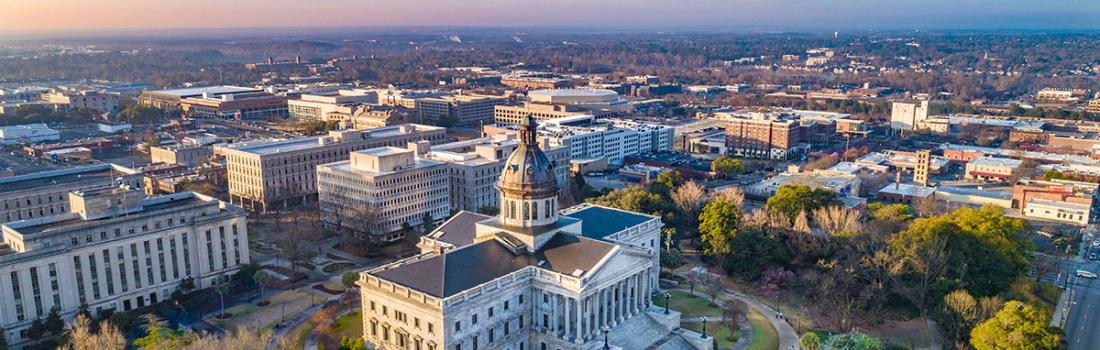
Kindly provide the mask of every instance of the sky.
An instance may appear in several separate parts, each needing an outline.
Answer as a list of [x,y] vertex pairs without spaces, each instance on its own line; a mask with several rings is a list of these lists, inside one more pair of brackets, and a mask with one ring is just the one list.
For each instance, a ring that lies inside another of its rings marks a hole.
[[148,0],[0,0],[0,33],[77,32],[95,30],[128,29],[304,27],[439,26],[517,27],[571,27],[637,29],[730,29],[755,27],[779,30],[822,29],[1100,29],[1100,0],[541,0]]

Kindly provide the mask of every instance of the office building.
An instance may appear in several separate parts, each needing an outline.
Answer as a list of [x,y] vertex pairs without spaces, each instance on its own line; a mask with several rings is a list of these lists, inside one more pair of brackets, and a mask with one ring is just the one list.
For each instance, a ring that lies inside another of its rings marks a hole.
[[502,212],[495,217],[466,212],[459,213],[421,241],[422,254],[365,271],[358,282],[361,296],[364,339],[369,347],[436,350],[467,349],[595,349],[603,346],[605,326],[612,346],[623,349],[646,349],[663,339],[691,349],[692,339],[708,344],[714,340],[695,333],[674,333],[656,319],[678,323],[677,315],[666,316],[651,305],[651,293],[657,289],[661,218],[588,204],[558,212],[556,202],[559,189],[550,161],[538,147],[533,119],[521,131],[521,145],[509,156],[498,183],[501,193]]
[[356,89],[352,90],[339,90],[336,94],[322,95],[305,94],[301,95],[299,99],[292,99],[287,101],[289,117],[298,120],[325,120],[326,115],[330,113],[338,113],[342,112],[350,114],[354,110],[350,107],[361,104],[374,104],[378,102],[378,94],[376,91],[361,89]]
[[516,73],[504,75],[500,77],[500,84],[506,86],[519,89],[524,89],[528,90],[535,89],[552,89],[565,88],[573,84],[570,80],[554,74],[546,73],[525,73]]
[[180,106],[187,115],[192,118],[225,119],[266,120],[272,118],[280,118],[288,116],[287,98],[265,92],[251,92],[249,93],[231,93],[216,95],[205,93],[201,96],[184,98],[180,100]]
[[160,162],[170,164],[182,164],[188,166],[194,166],[207,163],[213,155],[213,147],[206,145],[195,144],[189,143],[180,143],[171,145],[150,147],[150,156],[151,162],[155,163]]
[[502,98],[487,96],[456,95],[452,96],[431,97],[419,98],[415,100],[415,109],[420,122],[432,121],[438,125],[450,125],[477,126],[493,123],[494,107],[503,104],[508,100]]
[[891,128],[897,130],[904,130],[909,131],[917,129],[921,123],[928,119],[929,105],[927,100],[919,101],[903,101],[893,102],[891,110]]
[[67,193],[70,210],[42,218],[7,223],[2,228],[5,248],[0,256],[0,303],[5,310],[0,317],[8,342],[17,346],[29,341],[28,329],[32,321],[44,319],[52,308],[58,308],[63,318],[72,319],[83,304],[94,314],[106,310],[128,311],[167,301],[182,281],[191,280],[197,288],[211,288],[220,278],[228,278],[242,266],[250,262],[245,211],[207,196],[188,192],[168,196],[148,198],[138,189],[109,186]]
[[402,107],[390,106],[377,106],[359,105],[357,106],[350,106],[337,111],[328,113],[324,116],[323,120],[328,121],[340,121],[342,128],[350,128],[358,130],[387,127],[402,124],[407,122],[411,119],[409,110]]
[[507,106],[501,105],[495,106],[493,118],[496,125],[501,126],[521,124],[527,117],[531,117],[540,122],[546,121],[559,118],[586,115],[592,115],[599,118],[614,116],[614,112],[603,110],[590,110],[573,105],[560,105],[542,104],[527,102],[520,106]]
[[28,124],[6,126],[0,127],[0,144],[8,145],[36,143],[51,141],[56,141],[60,139],[60,133],[53,129],[42,123]]
[[348,160],[351,152],[366,149],[386,146],[403,147],[409,143],[423,140],[435,143],[441,143],[446,137],[445,128],[414,124],[404,124],[397,126],[364,130],[349,130],[331,131],[328,135],[284,140],[248,142],[215,147],[215,154],[223,154],[227,162],[230,201],[248,209],[262,212],[279,207],[286,207],[316,200],[317,193],[316,165]]
[[965,178],[987,181],[1001,181],[1008,180],[1016,171],[1023,162],[1017,159],[986,157],[979,157],[967,162],[965,170]]
[[[603,158],[616,165],[622,165],[627,156],[646,153],[672,150],[674,129],[664,125],[619,119],[597,119],[590,114],[548,120],[538,128],[539,137],[548,139],[550,146],[568,146],[571,160],[596,159]],[[483,128],[486,134],[491,135],[510,133],[518,134],[520,130],[514,125],[505,127],[489,126]]]
[[[516,136],[509,134],[499,134],[493,136],[438,145],[427,146],[419,150],[424,158],[447,163],[451,178],[451,202],[454,210],[478,211],[484,208],[499,208],[499,191],[495,185],[504,166],[504,161],[520,145]],[[543,138],[539,145],[545,149],[545,153],[554,164],[555,177],[559,183],[566,183],[569,169],[570,154],[567,146],[550,147],[547,139]]]
[[61,88],[57,89],[53,89],[41,95],[43,101],[60,106],[67,110],[80,108],[93,110],[97,112],[113,115],[120,110],[120,97],[116,94],[107,93],[94,90],[71,88]]
[[95,164],[19,175],[0,179],[0,201],[4,207],[0,214],[0,223],[4,223],[45,217],[69,212],[68,192],[107,186],[114,184],[124,184],[135,187],[140,187],[142,183],[142,174],[132,169],[112,164]]
[[1075,102],[1086,95],[1086,91],[1083,89],[1065,89],[1045,87],[1037,92],[1035,96],[1036,100],[1047,102]]
[[449,93],[433,90],[410,90],[388,89],[378,89],[374,90],[378,97],[378,104],[384,106],[394,106],[412,109],[416,107],[416,100],[422,98],[426,98],[447,96]]
[[1098,96],[1098,97],[1091,100],[1087,103],[1086,108],[1087,112],[1094,114],[1100,114],[1100,96]]
[[416,157],[416,142],[411,149],[392,147],[373,148],[352,152],[349,160],[317,166],[317,179],[318,201],[322,220],[328,225],[345,230],[363,230],[370,233],[372,241],[379,243],[396,241],[405,237],[407,230],[420,229],[425,222],[438,223],[446,219],[451,213],[450,175],[446,163]]
[[762,112],[753,112],[747,115],[728,114],[725,130],[726,134],[727,151],[731,155],[750,158],[781,160],[786,160],[800,154],[804,154],[810,146],[803,141],[803,133],[800,122],[797,117],[783,114],[773,114]]
[[200,98],[205,96],[209,98],[215,98],[225,95],[252,93],[258,93],[263,91],[259,89],[234,86],[210,86],[206,87],[194,87],[175,89],[148,91],[142,92],[138,97],[138,102],[144,105],[160,108],[168,109],[179,108],[181,104],[182,100],[189,98]]

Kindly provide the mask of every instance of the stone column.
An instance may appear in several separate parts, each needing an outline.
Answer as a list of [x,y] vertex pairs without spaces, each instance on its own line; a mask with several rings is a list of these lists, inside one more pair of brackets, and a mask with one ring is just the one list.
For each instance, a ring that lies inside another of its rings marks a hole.
[[582,327],[581,298],[574,298],[573,306],[575,323],[573,328],[574,332],[573,336],[574,338],[574,342],[578,344],[582,343],[582,332],[581,325]]

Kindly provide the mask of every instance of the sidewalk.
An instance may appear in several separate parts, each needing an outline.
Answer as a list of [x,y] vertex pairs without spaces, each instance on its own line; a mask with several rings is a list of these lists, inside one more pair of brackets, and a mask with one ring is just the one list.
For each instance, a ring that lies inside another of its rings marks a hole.
[[1076,293],[1073,289],[1064,289],[1060,296],[1058,303],[1056,305],[1049,325],[1053,327],[1063,328],[1065,322],[1068,317],[1070,308]]
[[[741,301],[758,312],[766,316],[769,321],[778,334],[780,343],[779,350],[800,349],[799,336],[788,322],[777,318],[778,313],[775,309],[768,305],[759,301],[755,298],[733,290],[722,289],[721,292],[724,297]],[[708,297],[703,291],[696,290],[694,294],[699,296]],[[706,272],[716,278],[726,278],[712,273]]]

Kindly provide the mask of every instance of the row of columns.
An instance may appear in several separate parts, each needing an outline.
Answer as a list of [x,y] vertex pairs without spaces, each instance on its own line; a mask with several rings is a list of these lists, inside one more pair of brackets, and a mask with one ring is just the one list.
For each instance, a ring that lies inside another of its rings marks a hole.
[[615,327],[620,323],[644,311],[650,304],[649,291],[654,287],[648,268],[603,288],[590,293],[585,293],[578,298],[546,291],[550,296],[548,302],[540,308],[535,316],[535,322],[543,322],[543,315],[547,315],[548,327],[547,331],[562,339],[579,344],[602,336],[602,327]]

